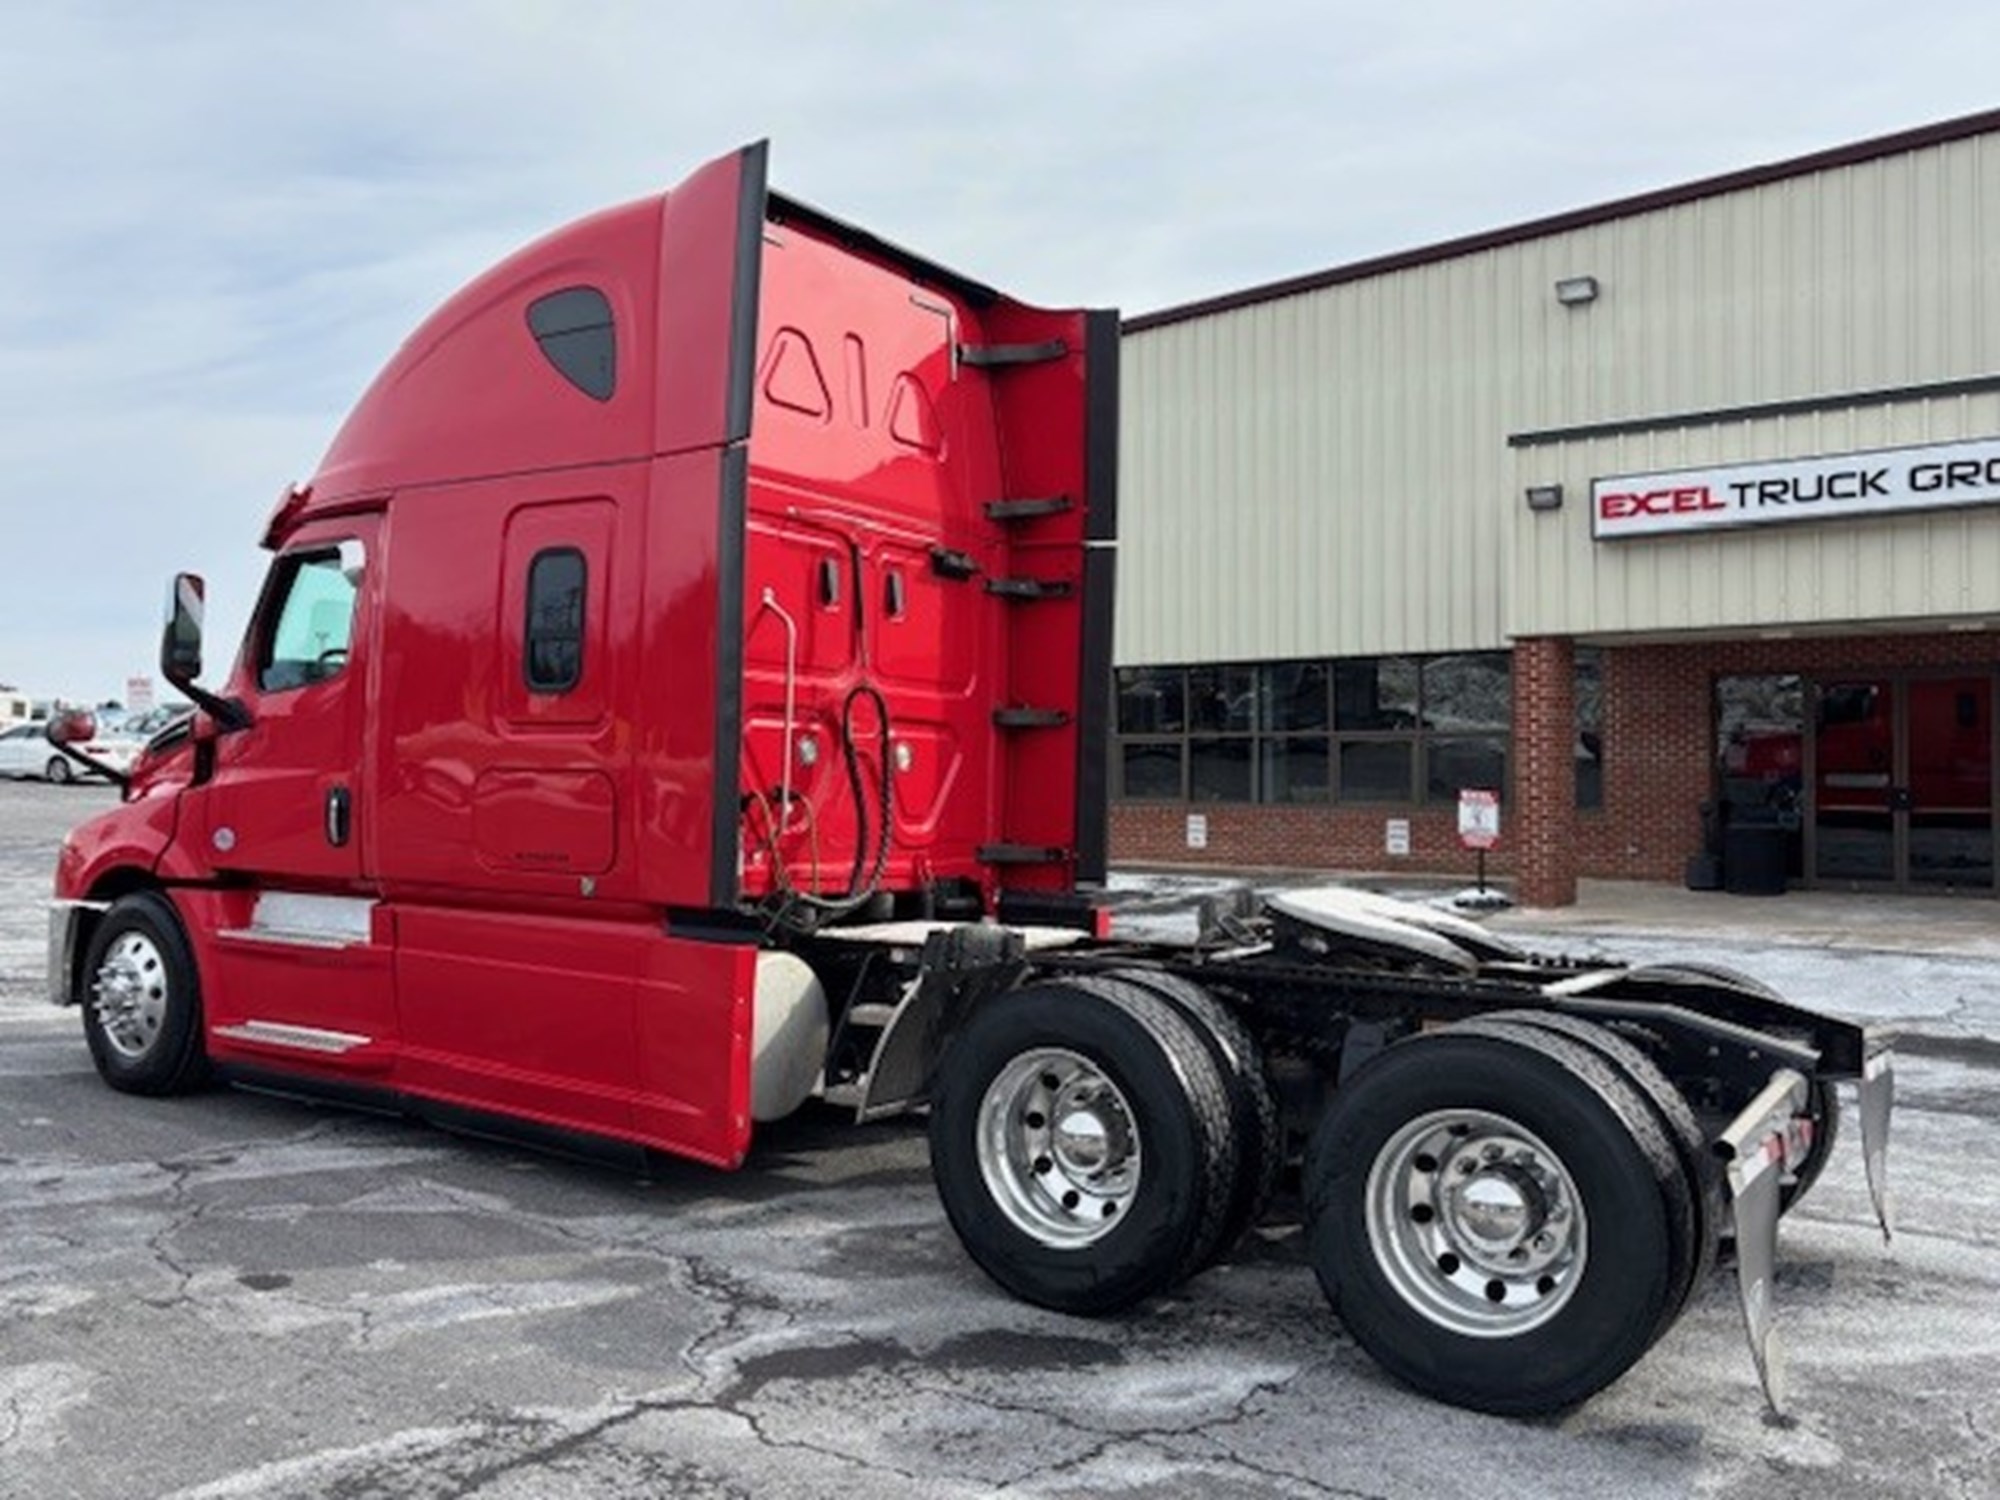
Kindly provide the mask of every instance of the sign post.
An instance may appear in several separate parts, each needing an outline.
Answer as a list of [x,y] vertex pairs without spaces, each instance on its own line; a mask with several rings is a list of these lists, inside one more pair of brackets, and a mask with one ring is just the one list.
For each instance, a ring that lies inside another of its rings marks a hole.
[[1486,894],[1485,864],[1487,851],[1498,843],[1500,835],[1500,807],[1498,790],[1465,787],[1460,793],[1458,808],[1458,834],[1462,846],[1477,851],[1478,865],[1478,891],[1482,900]]

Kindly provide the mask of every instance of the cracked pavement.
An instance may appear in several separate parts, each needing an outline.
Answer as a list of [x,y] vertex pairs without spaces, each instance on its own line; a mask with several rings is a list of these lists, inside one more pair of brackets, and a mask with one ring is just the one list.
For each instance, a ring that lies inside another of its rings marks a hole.
[[[1822,1185],[1784,1228],[1777,1295],[1791,1356],[1792,1415],[1764,1417],[1729,1281],[1718,1277],[1635,1370],[1583,1409],[1551,1422],[1507,1422],[1443,1408],[1397,1388],[1356,1349],[1320,1297],[1294,1232],[1261,1231],[1228,1262],[1127,1317],[1087,1322],[1018,1305],[986,1283],[957,1248],[930,1187],[921,1134],[907,1123],[857,1129],[823,1111],[769,1130],[743,1173],[668,1164],[650,1182],[388,1119],[229,1090],[158,1102],[114,1095],[95,1080],[74,1015],[40,1003],[42,898],[60,830],[107,799],[106,791],[0,785],[0,1497],[357,1497],[952,1496],[1882,1496],[1991,1495],[2000,1430],[2000,1077],[1979,1050],[1906,1059],[1892,1160],[1900,1233],[1886,1252],[1870,1218],[1852,1129]],[[1841,980],[1964,1031],[2000,989],[2000,957],[1941,958],[1939,995],[1909,953],[1877,975],[1863,953],[1841,955]],[[1811,978],[1824,953],[1756,953],[1766,978]]]

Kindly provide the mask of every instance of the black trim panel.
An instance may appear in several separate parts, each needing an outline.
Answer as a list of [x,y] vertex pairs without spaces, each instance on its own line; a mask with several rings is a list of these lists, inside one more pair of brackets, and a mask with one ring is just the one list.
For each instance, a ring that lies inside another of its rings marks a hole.
[[652,1153],[637,1143],[541,1123],[407,1094],[403,1100],[411,1113],[438,1128],[454,1134],[525,1147],[553,1155],[633,1173],[641,1178],[648,1176]]
[[1085,364],[1086,394],[1085,423],[1085,480],[1088,511],[1086,537],[1093,541],[1114,541],[1117,535],[1118,454],[1120,395],[1119,383],[1121,335],[1117,310],[1094,310],[1086,313]]
[[737,901],[740,814],[736,799],[741,753],[741,735],[749,436],[754,403],[763,236],[767,203],[768,142],[760,141],[742,149],[734,258],[725,449],[721,454],[716,563],[716,685],[711,837],[710,903],[718,908],[732,907]]
[[1084,589],[1077,733],[1076,880],[1101,884],[1106,878],[1108,859],[1108,820],[1109,734],[1113,696],[1113,606],[1116,554],[1108,545],[1087,548],[1084,559]]
[[324,1103],[392,1119],[413,1119],[450,1133],[519,1146],[581,1162],[647,1176],[656,1154],[638,1143],[453,1104],[375,1084],[296,1074],[279,1069],[231,1062],[214,1069],[218,1080],[245,1091],[315,1104]]
[[714,910],[704,909],[668,908],[665,913],[663,927],[667,936],[679,940],[746,946],[763,946],[763,932],[760,924],[735,909]]
[[338,1080],[292,1074],[278,1068],[231,1062],[214,1065],[214,1075],[219,1081],[251,1092],[316,1103],[330,1103],[354,1110],[399,1119],[415,1113],[411,1102],[389,1087],[349,1080]]
[[1107,875],[1110,730],[1113,700],[1113,662],[1118,482],[1120,322],[1116,310],[1095,310],[1085,313],[1085,459],[1086,517],[1077,719],[1076,880],[1101,884]]
[[763,140],[742,149],[732,296],[730,368],[725,442],[740,443],[749,439],[754,401],[764,217],[766,212],[769,145]]
[[741,443],[721,453],[717,554],[716,617],[717,647],[711,841],[710,904],[718,908],[733,908],[739,896],[738,874],[740,815],[738,801],[744,661],[744,610],[749,448]]
[[1510,448],[1529,448],[1591,439],[1739,421],[1818,413],[1869,405],[1987,393],[2000,388],[2000,372],[1966,378],[1803,397],[1688,412],[1620,419],[1509,434],[1506,442]]
[[1096,935],[1099,909],[1096,896],[1077,892],[1024,891],[1010,888],[1001,891],[996,904],[995,918],[1004,927],[1043,926],[1068,928]]

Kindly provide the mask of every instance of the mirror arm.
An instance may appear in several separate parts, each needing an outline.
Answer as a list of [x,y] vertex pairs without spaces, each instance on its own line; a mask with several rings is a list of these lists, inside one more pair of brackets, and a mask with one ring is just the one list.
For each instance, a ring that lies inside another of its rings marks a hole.
[[53,748],[71,761],[107,778],[123,790],[130,787],[131,780],[130,775],[92,757],[53,737],[54,730],[59,720],[52,717],[44,731],[44,738]]
[[214,719],[221,730],[228,732],[249,728],[254,721],[249,709],[238,699],[219,696],[199,686],[190,679],[170,677],[169,682]]

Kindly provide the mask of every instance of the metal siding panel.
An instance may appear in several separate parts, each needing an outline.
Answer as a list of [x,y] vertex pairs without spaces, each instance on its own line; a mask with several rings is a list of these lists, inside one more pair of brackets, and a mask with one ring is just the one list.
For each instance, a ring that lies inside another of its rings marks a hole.
[[[1965,512],[1932,521],[1818,523],[1692,539],[1598,546],[1589,539],[1588,488],[1593,475],[1962,438],[2000,431],[2000,397],[1966,398],[1650,433],[1509,453],[1507,432],[1987,372],[2000,366],[2000,306],[1986,246],[2000,242],[2000,149],[1978,137],[1150,330],[1126,339],[1125,515],[1116,655],[1125,663],[1490,648],[1511,634],[1651,632],[2000,610],[2000,511]],[[1598,275],[1604,294],[1585,309],[1557,306],[1551,284],[1570,274]],[[1525,512],[1523,486],[1562,481],[1568,504],[1550,517]]]
[[[1642,361],[1645,379],[1617,387],[1619,404],[1547,409],[1526,427],[1992,372],[2000,363],[1989,246],[2000,232],[1991,207],[2000,196],[1994,140],[1983,138],[1715,199],[1582,233],[1605,280],[1605,297],[1583,317],[1614,313],[1599,352],[1605,362]],[[2000,511],[1971,511],[1925,520],[1807,524],[1693,541],[1595,546],[1585,505],[1561,513],[1559,541],[1542,519],[1516,514],[1506,625],[1514,633],[1562,630],[1589,633],[1909,618],[2000,609]],[[1584,497],[1593,475],[1981,436],[2000,431],[1993,399],[1906,404],[1566,446],[1525,452],[1539,479],[1559,467],[1565,487]],[[1676,347],[1725,351],[1727,357],[1655,364],[1635,344],[1665,330]],[[1557,587],[1551,570],[1568,571],[1581,590]],[[1656,321],[1656,295],[1671,306],[1667,323]]]

